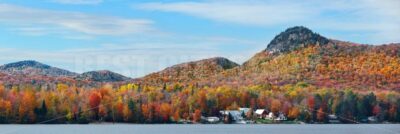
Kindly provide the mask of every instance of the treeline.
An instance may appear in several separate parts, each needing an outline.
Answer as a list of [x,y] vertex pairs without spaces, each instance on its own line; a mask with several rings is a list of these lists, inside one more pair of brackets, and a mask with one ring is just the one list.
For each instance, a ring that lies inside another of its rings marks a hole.
[[[254,109],[266,109],[272,112],[285,114],[289,120],[324,123],[328,123],[328,115],[333,114],[339,117],[340,120],[345,123],[353,123],[364,122],[368,117],[372,117],[376,118],[378,122],[400,122],[400,96],[399,92],[391,91],[359,91],[348,89],[331,89],[325,88],[321,89],[306,83],[289,84],[284,86],[261,85],[257,85],[242,87],[237,87],[221,86],[216,88],[189,86],[183,86],[178,84],[158,86],[160,87],[135,84],[130,84],[114,87],[111,85],[105,85],[100,88],[96,88],[86,89],[62,84],[58,84],[55,89],[39,88],[31,85],[15,86],[9,89],[0,85],[0,123],[41,123],[45,124],[56,123],[75,123],[108,122],[147,123],[174,123],[182,121],[187,121],[200,122],[201,116],[219,116],[219,110],[236,110],[240,107],[244,107]],[[247,118],[252,118],[252,113],[246,113]]]

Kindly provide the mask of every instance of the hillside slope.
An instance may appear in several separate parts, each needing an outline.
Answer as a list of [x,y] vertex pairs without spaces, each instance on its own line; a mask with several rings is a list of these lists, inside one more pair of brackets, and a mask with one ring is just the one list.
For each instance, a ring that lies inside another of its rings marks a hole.
[[165,69],[165,70],[148,75],[140,79],[140,83],[161,84],[179,82],[187,85],[191,84],[195,84],[199,86],[213,86],[215,87],[223,85],[237,87],[249,85],[259,85],[282,86],[299,83],[308,83],[320,88],[346,89],[367,90],[400,90],[400,44],[370,45],[366,45],[329,39],[318,34],[305,27],[297,26],[288,29],[276,36],[268,45],[266,49],[256,54],[242,65],[238,65],[224,58],[213,58],[176,65]]
[[141,79],[143,82],[150,83],[154,84],[155,83],[181,82],[186,82],[199,80],[206,79],[212,76],[224,71],[238,66],[238,64],[231,61],[225,58],[219,57],[214,57],[216,58],[212,58],[196,61],[185,63],[180,64],[169,67],[159,72],[153,73],[149,75],[148,75]]
[[75,76],[78,74],[69,71],[47,65],[36,61],[31,60],[27,60],[25,61],[21,61],[7,64],[0,66],[0,72],[1,72],[12,75],[26,75],[30,76],[41,75],[57,77],[58,76],[68,76],[70,77]]
[[94,71],[86,72],[81,74],[74,78],[77,80],[91,81],[96,82],[119,82],[128,80],[131,78],[129,78],[117,73],[109,71],[110,70],[102,70],[98,71]]
[[[377,89],[400,90],[400,44],[372,45],[365,45],[340,41],[334,40],[325,40],[326,38],[314,33],[310,30],[300,26],[303,30],[298,30],[299,26],[294,28],[298,29],[294,33],[292,28],[280,34],[268,45],[267,49],[257,54],[246,62],[239,68],[225,71],[218,80],[224,84],[228,84],[236,83],[240,85],[265,84],[270,84],[280,86],[302,82],[309,83],[319,87],[342,89],[350,88],[357,89]],[[280,40],[284,45],[273,45],[277,43],[276,39]],[[306,34],[301,31],[309,31]],[[298,38],[294,41],[292,37]]]

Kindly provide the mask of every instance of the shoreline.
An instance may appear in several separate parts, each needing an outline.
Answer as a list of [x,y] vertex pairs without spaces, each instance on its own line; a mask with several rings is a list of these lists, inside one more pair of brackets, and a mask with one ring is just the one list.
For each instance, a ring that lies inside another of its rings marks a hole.
[[205,125],[210,126],[217,125],[215,126],[222,125],[250,125],[248,126],[256,125],[254,126],[261,125],[306,125],[304,126],[309,125],[398,125],[396,124],[400,125],[400,123],[347,123],[349,124],[343,123],[332,124],[326,123],[294,123],[290,124],[286,123],[274,123],[264,124],[260,123],[246,124],[234,124],[236,123],[231,124],[217,123],[218,124],[200,123],[185,124],[179,123],[118,123],[106,122],[103,122],[99,123],[89,123],[85,124],[71,123],[64,123],[44,124],[0,124],[0,126],[13,125],[50,125],[48,126],[55,125],[174,125],[178,126],[180,125],[184,126],[193,125]]

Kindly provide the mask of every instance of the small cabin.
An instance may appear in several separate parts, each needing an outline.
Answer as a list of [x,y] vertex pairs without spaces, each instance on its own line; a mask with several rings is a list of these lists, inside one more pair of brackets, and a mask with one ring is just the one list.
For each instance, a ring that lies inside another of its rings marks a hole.
[[266,118],[267,114],[267,111],[264,109],[257,109],[255,112],[255,116],[258,116],[256,117],[261,119],[262,118]]

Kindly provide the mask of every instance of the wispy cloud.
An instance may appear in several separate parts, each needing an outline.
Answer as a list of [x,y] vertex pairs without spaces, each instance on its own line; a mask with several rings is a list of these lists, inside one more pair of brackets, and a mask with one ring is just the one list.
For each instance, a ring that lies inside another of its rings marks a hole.
[[26,7],[7,4],[0,4],[0,23],[11,25],[18,31],[29,34],[38,35],[42,34],[57,33],[64,34],[69,31],[70,32],[76,32],[81,34],[92,35],[119,35],[134,34],[146,32],[154,30],[152,26],[153,21],[142,19],[130,19],[118,17],[110,16],[104,16],[94,15],[76,12],[65,12],[49,10],[30,8]]
[[51,2],[59,3],[63,4],[67,4],[82,5],[92,5],[99,4],[103,2],[103,0],[51,0]]
[[338,31],[346,31],[369,32],[365,38],[368,39],[376,39],[372,42],[400,42],[400,1],[396,0],[346,0],[326,1],[310,0],[303,2],[288,0],[279,1],[273,0],[264,1],[258,0],[236,0],[232,1],[222,0],[208,0],[210,1],[192,2],[174,2],[164,3],[160,2],[152,3],[146,3],[138,5],[134,5],[134,8],[145,10],[167,12],[174,12],[207,19],[220,22],[263,27],[280,26],[303,25],[309,26],[316,29],[320,29]]
[[182,13],[195,16],[223,22],[229,22],[242,24],[257,25],[271,25],[283,23],[290,21],[307,19],[308,17],[303,14],[313,14],[313,12],[307,10],[303,7],[297,4],[285,2],[273,3],[269,3],[250,1],[208,1],[206,2],[186,2],[164,3],[145,3],[135,7],[140,9],[149,10],[171,12],[175,12]]
[[222,50],[221,51],[221,46],[228,45],[232,45],[233,43],[246,44],[251,41],[232,39],[225,37],[215,37],[211,38],[203,37],[189,37],[181,36],[179,42],[173,37],[171,38],[152,41],[140,42],[132,42],[124,44],[110,43],[104,44],[100,44],[95,47],[75,48],[51,51],[39,50],[27,50],[14,48],[10,47],[0,48],[0,52],[4,55],[10,55],[6,56],[0,57],[0,63],[6,63],[29,59],[47,63],[53,66],[63,68],[80,73],[93,70],[101,70],[108,69],[127,76],[134,77],[138,77],[146,75],[152,72],[159,71],[167,67],[177,64],[190,61],[214,57],[226,57],[232,60],[240,63],[246,60],[253,55],[255,51],[235,51],[234,53]]

